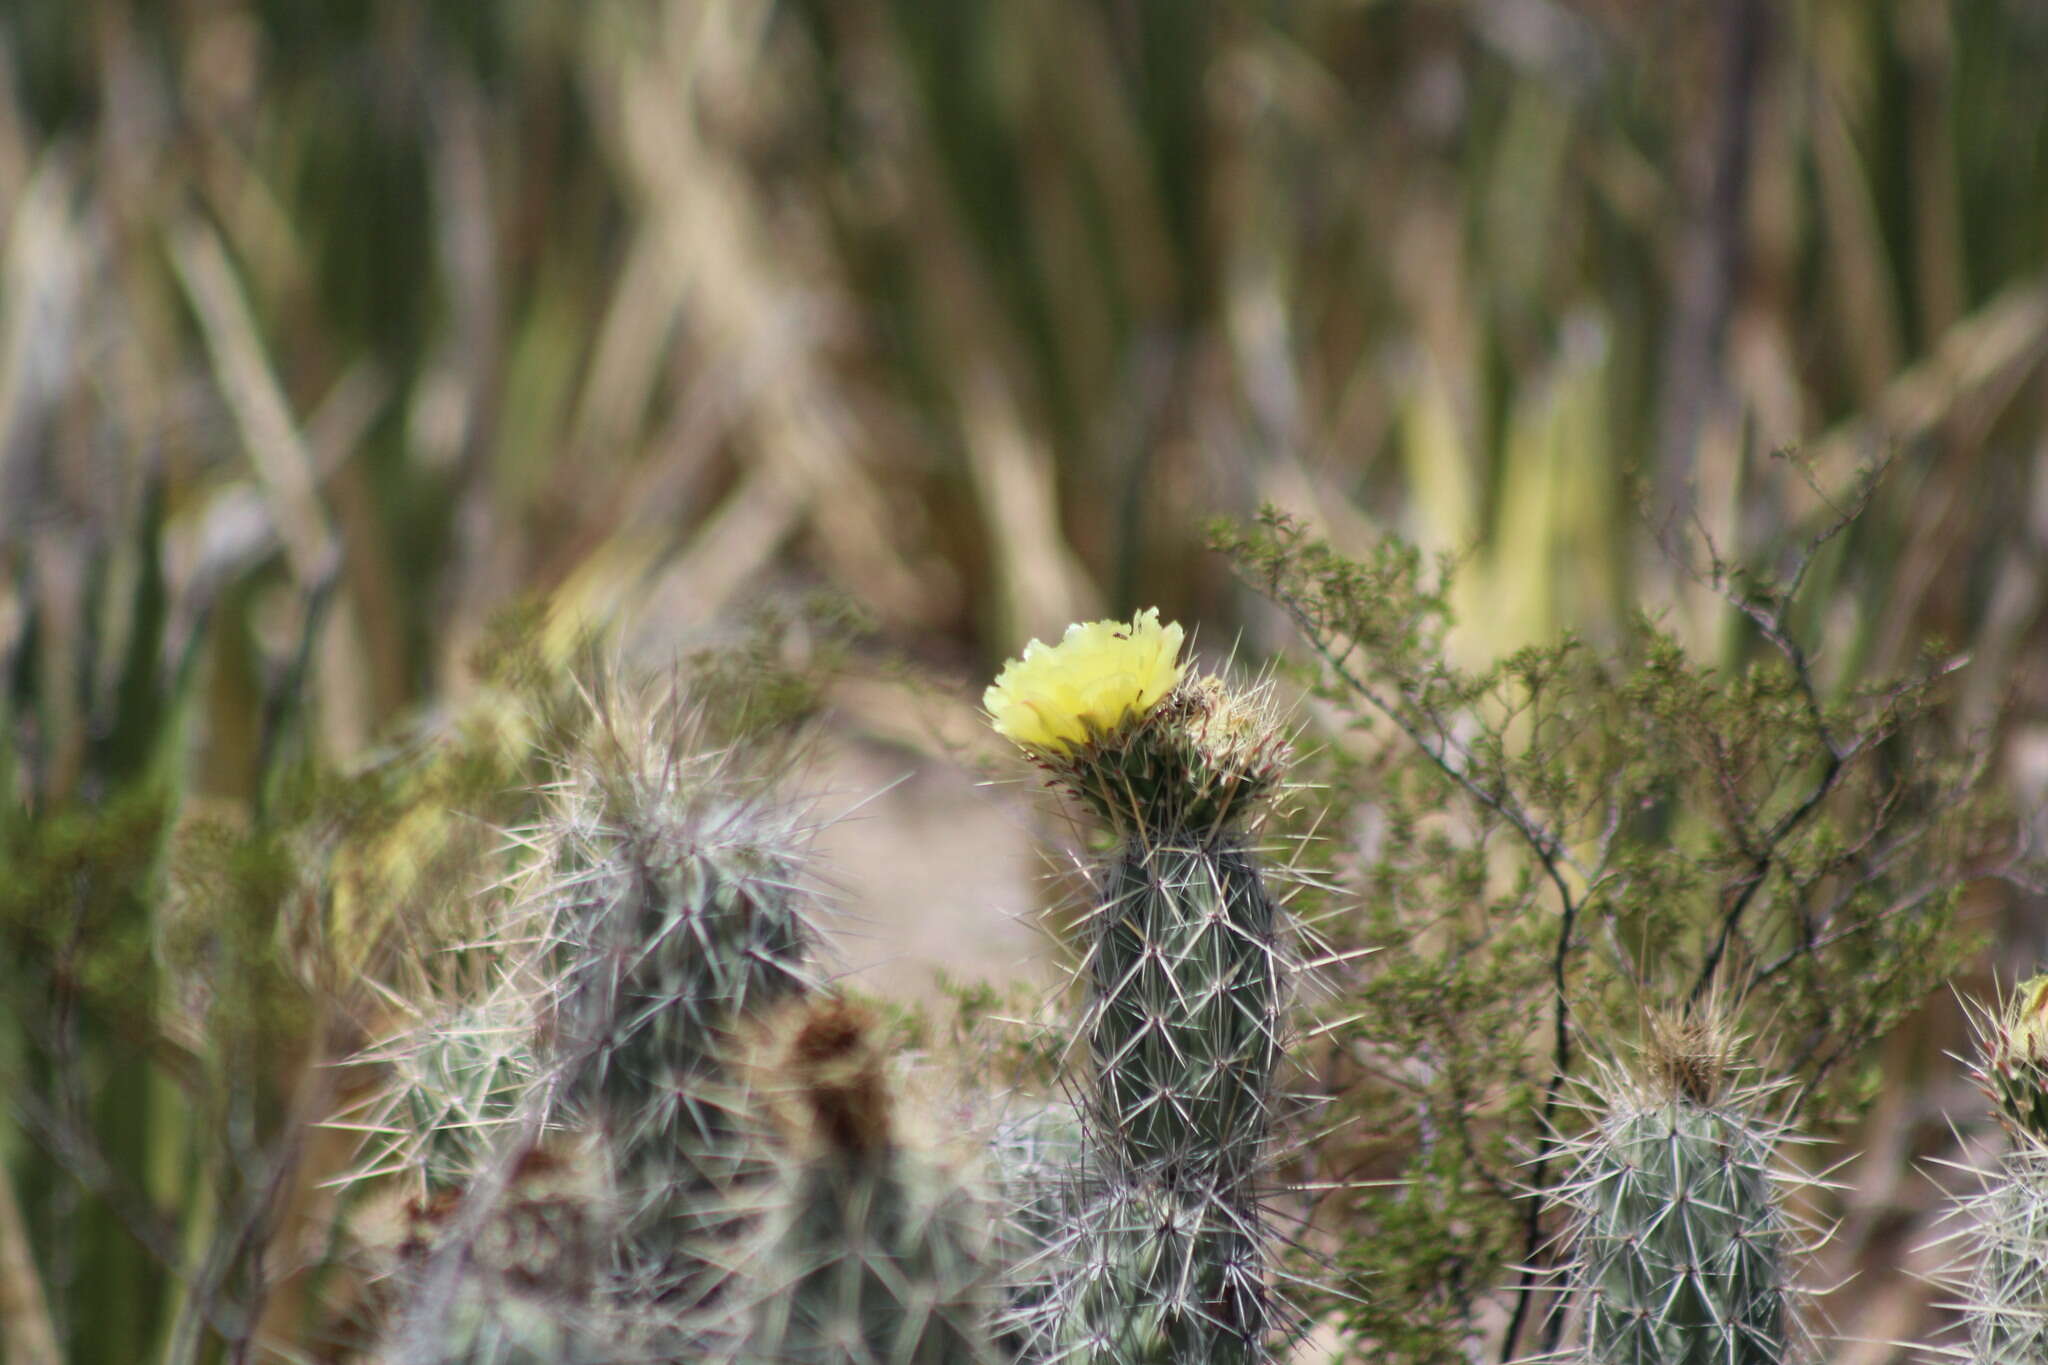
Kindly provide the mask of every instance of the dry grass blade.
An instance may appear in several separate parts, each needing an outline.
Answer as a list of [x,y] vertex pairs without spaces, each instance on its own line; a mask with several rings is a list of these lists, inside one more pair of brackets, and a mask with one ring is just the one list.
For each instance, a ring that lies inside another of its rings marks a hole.
[[0,1343],[4,1343],[6,1360],[12,1365],[61,1365],[62,1358],[43,1286],[11,1180],[0,1176]]
[[94,265],[88,221],[74,207],[77,180],[67,157],[53,154],[44,160],[15,206],[7,226],[7,247],[0,284],[0,545],[20,529],[16,522],[30,510],[36,449],[51,410],[68,383],[73,360],[72,349],[87,279]]
[[224,247],[213,229],[194,220],[171,229],[170,249],[181,280],[198,317],[222,392],[235,418],[246,451],[263,484],[296,577],[309,588],[326,583],[338,567],[338,545],[318,495],[316,463],[298,429]]
[[1065,622],[1092,618],[1101,611],[1101,601],[1063,535],[1059,522],[1056,463],[1024,428],[999,376],[984,365],[968,379],[964,434],[969,462],[990,535],[1005,634],[1014,637],[1052,633]]
[[[2048,281],[2037,278],[2010,285],[1994,299],[1941,334],[1926,359],[1891,376],[1870,406],[1804,448],[1820,481],[1834,485],[1845,484],[1856,469],[1884,447],[1909,445],[1924,438],[1962,403],[2013,368],[2038,363],[2048,345]],[[1799,511],[1810,514],[1818,503],[1810,499]]]

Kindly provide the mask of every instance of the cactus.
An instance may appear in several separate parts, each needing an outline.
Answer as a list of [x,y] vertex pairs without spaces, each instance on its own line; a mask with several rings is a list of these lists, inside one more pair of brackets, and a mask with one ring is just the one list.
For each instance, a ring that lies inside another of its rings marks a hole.
[[1268,1126],[1268,1094],[1280,1054],[1277,910],[1244,850],[1224,844],[1128,844],[1102,875],[1087,970],[1089,1005],[1085,1026],[1096,1074],[1088,1109],[1097,1131],[1114,1134],[1118,1156],[1128,1166],[1150,1170],[1198,1168],[1245,1177],[1259,1159]]
[[1077,1248],[1071,1245],[1086,1209],[1088,1188],[1086,1135],[1081,1113],[1070,1104],[1051,1104],[997,1124],[989,1145],[1001,1215],[1002,1244],[998,1255],[1003,1291],[1001,1343],[1006,1357],[1027,1358],[1033,1342],[1048,1337],[1058,1308],[1054,1270],[1078,1259]]
[[765,1233],[744,1274],[751,1293],[738,1357],[748,1365],[990,1365],[999,1358],[990,1337],[993,1219],[961,1169],[940,1160],[907,1137],[870,1012],[840,1000],[820,1000],[800,1008],[769,1046],[763,1088],[782,1113],[790,1152],[769,1196]]
[[797,813],[775,803],[732,751],[709,751],[687,703],[674,695],[650,707],[601,702],[594,735],[558,789],[558,809],[547,831],[546,936],[547,991],[567,1099],[604,1129],[611,1141],[621,1208],[621,1268],[642,1280],[642,1291],[686,1304],[715,1293],[726,1257],[709,1244],[738,1236],[739,1188],[766,1174],[744,1093],[729,1064],[739,1029],[809,987],[818,941],[802,882],[807,828]]
[[1770,1088],[1732,1084],[1735,1038],[1711,1002],[1689,1013],[1652,1019],[1646,1065],[1636,1077],[1609,1066],[1590,1107],[1598,1120],[1590,1132],[1572,1142],[1574,1170],[1552,1196],[1568,1210],[1568,1282],[1583,1311],[1583,1358],[1599,1365],[1780,1365],[1803,1354],[1803,1342],[1789,1270],[1805,1239],[1785,1210],[1776,1164],[1789,1135],[1784,1124],[1767,1113]]
[[1258,1183],[1266,1159],[1274,1071],[1280,1056],[1281,964],[1277,910],[1244,850],[1226,839],[1205,844],[1127,845],[1098,881],[1101,900],[1085,970],[1090,1002],[1083,1023],[1094,1069],[1084,1108],[1096,1171],[1072,1258],[1074,1281],[1060,1294],[1067,1313],[1057,1329],[1060,1354],[1103,1363],[1260,1360],[1270,1323]]
[[2048,973],[2023,981],[2001,1012],[1979,1016],[1975,1021],[1980,1059],[1972,1072],[1999,1112],[2003,1123],[2013,1132],[2031,1134],[2037,1141],[2048,1142]]
[[2048,975],[2024,981],[2002,1010],[1971,1010],[1977,1039],[1977,1061],[1972,1071],[2008,1134],[2008,1146],[1986,1166],[1973,1171],[1979,1189],[1955,1201],[1948,1240],[1962,1241],[1967,1250],[1941,1275],[1960,1313],[1970,1365],[2035,1365],[2048,1358]]
[[397,1173],[410,1179],[414,1196],[433,1199],[464,1188],[484,1171],[542,1068],[534,1047],[530,1003],[503,989],[475,1006],[453,1005],[432,1009],[418,1022],[358,1054],[355,1061],[381,1067],[385,1084],[328,1126],[363,1130],[370,1138],[351,1181]]
[[1266,1281],[1266,1237],[1256,1206],[1234,1182],[1105,1178],[1054,1249],[1062,1268],[1053,1312],[1039,1314],[1027,1348],[1034,1358],[1173,1365],[1188,1362],[1264,1360],[1263,1342],[1272,1312]]
[[1092,1065],[1083,1106],[1091,1154],[1076,1176],[1086,1193],[1044,1293],[1022,1295],[1023,1328],[1037,1356],[1095,1362],[1243,1362],[1264,1359],[1272,1322],[1259,1185],[1268,1157],[1274,1075],[1283,1053],[1282,1010],[1289,974],[1281,911],[1266,889],[1248,834],[1279,778],[1284,742],[1260,691],[1238,694],[1214,678],[1187,678],[1176,660],[1181,632],[1147,611],[1131,621],[1075,626],[1056,649],[1034,644],[1001,674],[984,701],[996,725],[1107,825],[1119,846],[1097,877],[1082,977],[1088,998],[1082,1026]]
[[2048,1143],[2022,1133],[1988,1171],[1981,1173],[1981,1191],[1960,1201],[1955,1211],[1974,1249],[1969,1271],[1951,1280],[1968,1338],[1967,1359],[1974,1365],[2037,1365],[2048,1358]]
[[[552,808],[528,842],[536,856],[519,895],[494,903],[494,927],[484,941],[466,944],[494,985],[477,1006],[418,1006],[423,1021],[365,1054],[389,1079],[352,1119],[373,1134],[359,1176],[400,1170],[417,1182],[420,1235],[399,1267],[400,1314],[384,1356],[416,1364],[697,1356],[708,1342],[700,1323],[727,1286],[734,1257],[753,1220],[747,1192],[767,1178],[772,1162],[733,1061],[741,1035],[774,1006],[808,990],[817,941],[803,884],[806,827],[798,813],[771,798],[768,756],[714,747],[687,701],[676,690],[649,701],[604,693],[552,792]],[[573,1187],[535,1194],[535,1155],[572,1131],[584,1133]],[[556,1229],[574,1226],[577,1256],[547,1256]]]

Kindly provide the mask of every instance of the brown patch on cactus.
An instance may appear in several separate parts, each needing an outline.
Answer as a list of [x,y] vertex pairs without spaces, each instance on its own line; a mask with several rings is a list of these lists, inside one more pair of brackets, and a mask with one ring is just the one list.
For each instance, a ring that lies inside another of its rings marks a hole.
[[1655,1086],[1672,1098],[1683,1098],[1703,1107],[1715,1105],[1727,1092],[1741,1042],[1717,998],[1712,997],[1674,1010],[1653,1012],[1648,1019],[1644,1052],[1648,1075]]
[[892,1103],[879,1038],[878,1019],[871,1009],[848,1000],[828,998],[807,1002],[788,1015],[777,1032],[783,1041],[771,1051],[773,1092],[802,1135],[824,1150],[856,1156],[879,1152],[890,1146],[893,1136]]
[[[516,1155],[506,1186],[475,1235],[470,1250],[472,1264],[529,1293],[542,1293],[577,1300],[588,1295],[594,1282],[598,1213],[588,1174],[574,1157],[534,1145]],[[400,1263],[418,1270],[457,1222],[469,1191],[444,1188],[405,1203],[407,1226],[399,1251]]]

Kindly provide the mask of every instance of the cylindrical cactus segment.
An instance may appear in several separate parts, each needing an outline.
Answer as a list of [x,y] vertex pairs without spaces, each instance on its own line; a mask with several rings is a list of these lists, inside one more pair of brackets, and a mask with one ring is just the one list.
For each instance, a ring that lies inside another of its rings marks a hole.
[[663,1088],[673,1076],[720,1064],[736,1021],[771,1008],[803,989],[815,937],[796,891],[797,859],[778,843],[788,837],[777,829],[750,825],[738,811],[726,827],[663,819],[664,811],[645,811],[608,848],[588,850],[602,855],[577,886],[564,980],[566,1030],[590,1054],[583,1083],[612,1094],[639,1096],[644,1088]]
[[1576,1143],[1576,1163],[1568,1180],[1552,1194],[1571,1211],[1569,1284],[1583,1307],[1584,1355],[1598,1365],[1783,1365],[1797,1356],[1799,1326],[1789,1266],[1803,1247],[1783,1207],[1776,1163],[1787,1135],[1783,1124],[1764,1113],[1764,1092],[1731,1085],[1734,1038],[1709,1005],[1702,1010],[1653,1021],[1647,1064],[1640,1082],[1611,1070],[1592,1107],[1598,1122]]
[[805,826],[727,751],[712,750],[684,704],[674,699],[637,713],[616,700],[601,704],[593,739],[570,767],[549,829],[546,954],[556,1050],[565,1063],[563,1094],[599,1124],[611,1140],[628,1266],[664,1298],[700,1299],[722,1281],[724,1256],[701,1243],[737,1234],[738,1187],[766,1176],[765,1164],[746,1118],[747,1099],[729,1064],[741,1030],[808,988],[818,940],[803,882]]
[[560,1027],[566,1047],[582,1059],[571,1080],[570,1095],[599,1107],[626,1154],[679,1144],[707,1155],[730,1140],[736,1103],[725,1065],[737,1023],[763,1014],[803,990],[815,937],[796,889],[796,861],[748,828],[715,831],[686,825],[637,830],[638,837],[622,838],[578,884],[576,902],[563,925]]
[[1578,1170],[1575,1197],[1584,1213],[1577,1247],[1586,1302],[1588,1354],[1603,1365],[1781,1365],[1786,1359],[1789,1302],[1785,1287],[1785,1234],[1776,1217],[1769,1168],[1774,1144],[1737,1117],[1675,1098],[1665,1104],[1611,1114]]
[[1959,1303],[1969,1335],[1968,1358],[1972,1365],[2037,1365],[2048,1358],[2048,1145],[2022,1137],[1985,1179],[1985,1188],[1958,1211],[1968,1220],[1976,1252],[1974,1269],[1959,1287],[1964,1290]]
[[612,1139],[624,1235],[642,1269],[666,1262],[656,1279],[674,1279],[697,1258],[682,1249],[731,1227],[737,1188],[766,1173],[746,1117],[746,1096],[726,1065],[736,1024],[801,991],[813,936],[801,913],[788,861],[758,844],[707,839],[703,829],[660,829],[621,845],[584,885],[590,896],[573,919],[562,984],[564,1042],[585,1064],[572,1071],[567,1095],[598,1116]]
[[1145,1361],[1188,1365],[1261,1360],[1271,1319],[1258,1185],[1266,1162],[1287,975],[1281,917],[1249,849],[1248,835],[1280,778],[1286,742],[1261,688],[1238,692],[1214,677],[1189,677],[1176,659],[1182,633],[1148,610],[1130,621],[1081,624],[1050,650],[1036,642],[1006,668],[984,700],[998,729],[1103,820],[1120,845],[1097,878],[1082,978],[1088,991],[1083,1027],[1093,1067],[1082,1106],[1090,1151],[1079,1177],[1086,1191],[1046,1289],[1015,1298],[1031,1355],[1098,1365]]
[[1241,1192],[1197,1183],[1178,1189],[1153,1181],[1113,1181],[1076,1221],[1073,1244],[1063,1250],[1071,1268],[1061,1289],[1063,1312],[1051,1323],[1053,1339],[1036,1350],[1034,1358],[1096,1362],[1100,1365],[1246,1365],[1263,1360],[1269,1316],[1263,1232],[1255,1209],[1240,1206]]
[[1268,1093],[1281,1052],[1281,978],[1277,946],[1278,912],[1248,855],[1232,847],[1127,846],[1102,876],[1088,964],[1089,1010],[1086,1027],[1096,1074],[1090,1106],[1094,1126],[1129,1166],[1193,1165],[1213,1174],[1248,1174],[1260,1159],[1270,1121]]
[[788,1125],[789,1157],[768,1196],[764,1237],[745,1274],[750,1300],[741,1359],[752,1365],[991,1365],[998,1359],[990,1333],[996,1219],[962,1171],[906,1137],[871,1013],[847,1002],[825,1000],[802,1007],[773,1044],[761,1085]]

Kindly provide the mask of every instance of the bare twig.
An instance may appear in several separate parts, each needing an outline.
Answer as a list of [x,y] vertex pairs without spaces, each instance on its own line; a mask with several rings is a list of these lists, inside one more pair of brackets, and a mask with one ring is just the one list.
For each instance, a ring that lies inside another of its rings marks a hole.
[[[1399,728],[1435,765],[1471,797],[1510,825],[1531,849],[1557,893],[1560,911],[1551,965],[1552,1015],[1551,1071],[1544,1088],[1536,1158],[1531,1164],[1530,1189],[1539,1191],[1546,1187],[1555,1146],[1551,1135],[1573,1063],[1572,1019],[1568,985],[1570,954],[1583,904],[1565,877],[1567,869],[1589,886],[1596,880],[1574,857],[1564,840],[1508,794],[1489,791],[1471,776],[1472,756],[1452,738],[1439,713],[1423,704],[1411,702],[1436,721],[1433,740],[1407,715],[1348,667],[1345,655],[1335,650],[1319,624],[1296,602],[1281,594],[1276,600],[1338,680]],[[1533,1299],[1538,1260],[1543,1250],[1542,1198],[1527,1198],[1523,1232],[1525,1252],[1516,1287],[1515,1307],[1504,1345],[1504,1360],[1513,1358]]]

